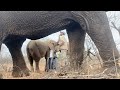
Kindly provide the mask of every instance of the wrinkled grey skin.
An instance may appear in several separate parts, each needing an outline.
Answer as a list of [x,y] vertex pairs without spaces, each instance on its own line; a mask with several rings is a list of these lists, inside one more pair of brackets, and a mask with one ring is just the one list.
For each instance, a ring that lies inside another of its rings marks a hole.
[[[39,39],[56,32],[65,29],[67,30],[68,37],[70,42],[69,41],[70,49],[70,65],[76,69],[82,64],[83,58],[84,44],[86,31],[97,47],[99,51],[100,55],[103,60],[104,61],[108,61],[113,55],[113,50],[116,57],[116,58],[120,56],[119,55],[115,45],[109,25],[106,13],[103,11],[1,11],[0,14],[0,47],[3,42],[6,46],[7,46],[11,54],[13,61],[13,70],[12,75],[15,77],[23,76],[24,75],[28,76],[29,74],[28,70],[25,63],[21,50],[22,45],[26,38],[33,39]],[[114,62],[109,62],[104,63],[104,66],[110,66],[114,64]]]
[[49,63],[48,59],[50,56],[50,50],[51,50],[50,46],[53,47],[53,50],[55,53],[60,50],[59,48],[59,44],[58,46],[57,42],[54,41],[53,43],[45,42],[38,40],[31,40],[28,44],[26,49],[27,51],[27,56],[30,63],[31,69],[32,72],[33,70],[34,72],[33,61],[35,61],[35,67],[36,65],[35,71],[39,73],[40,71],[39,66],[39,62],[41,58],[45,57],[46,61],[45,67],[45,71],[48,71],[49,70],[48,66],[49,68]]

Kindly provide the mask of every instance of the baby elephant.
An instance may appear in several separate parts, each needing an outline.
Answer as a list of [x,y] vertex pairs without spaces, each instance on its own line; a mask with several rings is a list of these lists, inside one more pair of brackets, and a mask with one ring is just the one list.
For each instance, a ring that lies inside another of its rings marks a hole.
[[52,40],[51,40],[48,42],[43,42],[39,40],[32,40],[28,43],[27,48],[27,53],[28,59],[30,63],[31,67],[31,71],[34,71],[33,65],[33,61],[35,61],[35,67],[36,65],[35,71],[37,72],[41,71],[39,69],[39,62],[41,58],[45,57],[46,60],[45,71],[49,71],[48,70],[49,65],[48,67],[49,63],[48,65],[48,59],[50,56],[50,50],[57,51],[57,46],[58,48],[57,42],[56,42]]

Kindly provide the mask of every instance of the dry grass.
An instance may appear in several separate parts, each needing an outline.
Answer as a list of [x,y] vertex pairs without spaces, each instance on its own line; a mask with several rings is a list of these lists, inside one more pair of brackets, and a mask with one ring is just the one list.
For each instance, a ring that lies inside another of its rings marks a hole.
[[[2,74],[2,78],[5,79],[113,79],[115,78],[120,79],[120,77],[118,74],[116,78],[115,76],[117,75],[113,74],[115,75],[110,74],[112,75],[108,75],[104,74],[105,70],[104,69],[101,73],[100,71],[101,69],[101,65],[99,60],[95,58],[92,59],[94,60],[90,60],[88,59],[84,60],[83,65],[82,63],[82,68],[79,72],[71,71],[68,70],[68,66],[67,65],[62,67],[62,68],[56,71],[44,72],[45,65],[45,61],[44,59],[40,61],[40,73],[30,72],[30,76],[25,77],[13,78],[11,75],[12,69],[12,65],[11,63],[3,64],[0,66],[0,73]],[[27,66],[30,70],[30,66],[29,63],[27,63]]]

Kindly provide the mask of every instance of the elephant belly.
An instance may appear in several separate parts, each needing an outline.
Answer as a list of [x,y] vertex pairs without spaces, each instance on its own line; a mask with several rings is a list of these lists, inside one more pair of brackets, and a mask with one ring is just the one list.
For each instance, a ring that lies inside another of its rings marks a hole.
[[47,46],[46,48],[43,48],[39,49],[40,54],[41,58],[45,57],[48,51],[48,50]]
[[54,11],[44,11],[46,12],[39,11],[41,12],[33,11],[35,12],[31,11],[27,11],[23,12],[25,11],[21,12],[20,11],[16,12],[0,12],[0,16],[1,18],[2,16],[2,21],[0,17],[1,22],[0,24],[2,24],[3,27],[4,25],[4,29],[7,29],[7,34],[12,35],[20,36],[26,38],[33,39],[37,39],[42,38],[46,36],[56,32],[60,30],[65,29],[67,25],[69,25],[71,22],[72,17],[70,13],[71,12],[65,11],[67,12],[63,11],[58,11],[60,12]]

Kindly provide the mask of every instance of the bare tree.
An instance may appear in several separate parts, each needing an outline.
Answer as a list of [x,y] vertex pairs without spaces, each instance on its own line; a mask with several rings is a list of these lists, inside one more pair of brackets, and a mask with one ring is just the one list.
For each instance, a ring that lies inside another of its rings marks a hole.
[[111,11],[110,13],[109,11],[108,19],[110,23],[110,27],[116,29],[119,33],[120,35],[120,28],[117,27],[117,24],[120,23],[120,11]]
[[116,29],[119,33],[120,36],[120,28],[116,27],[115,23],[113,22],[110,23],[112,24],[114,29]]

